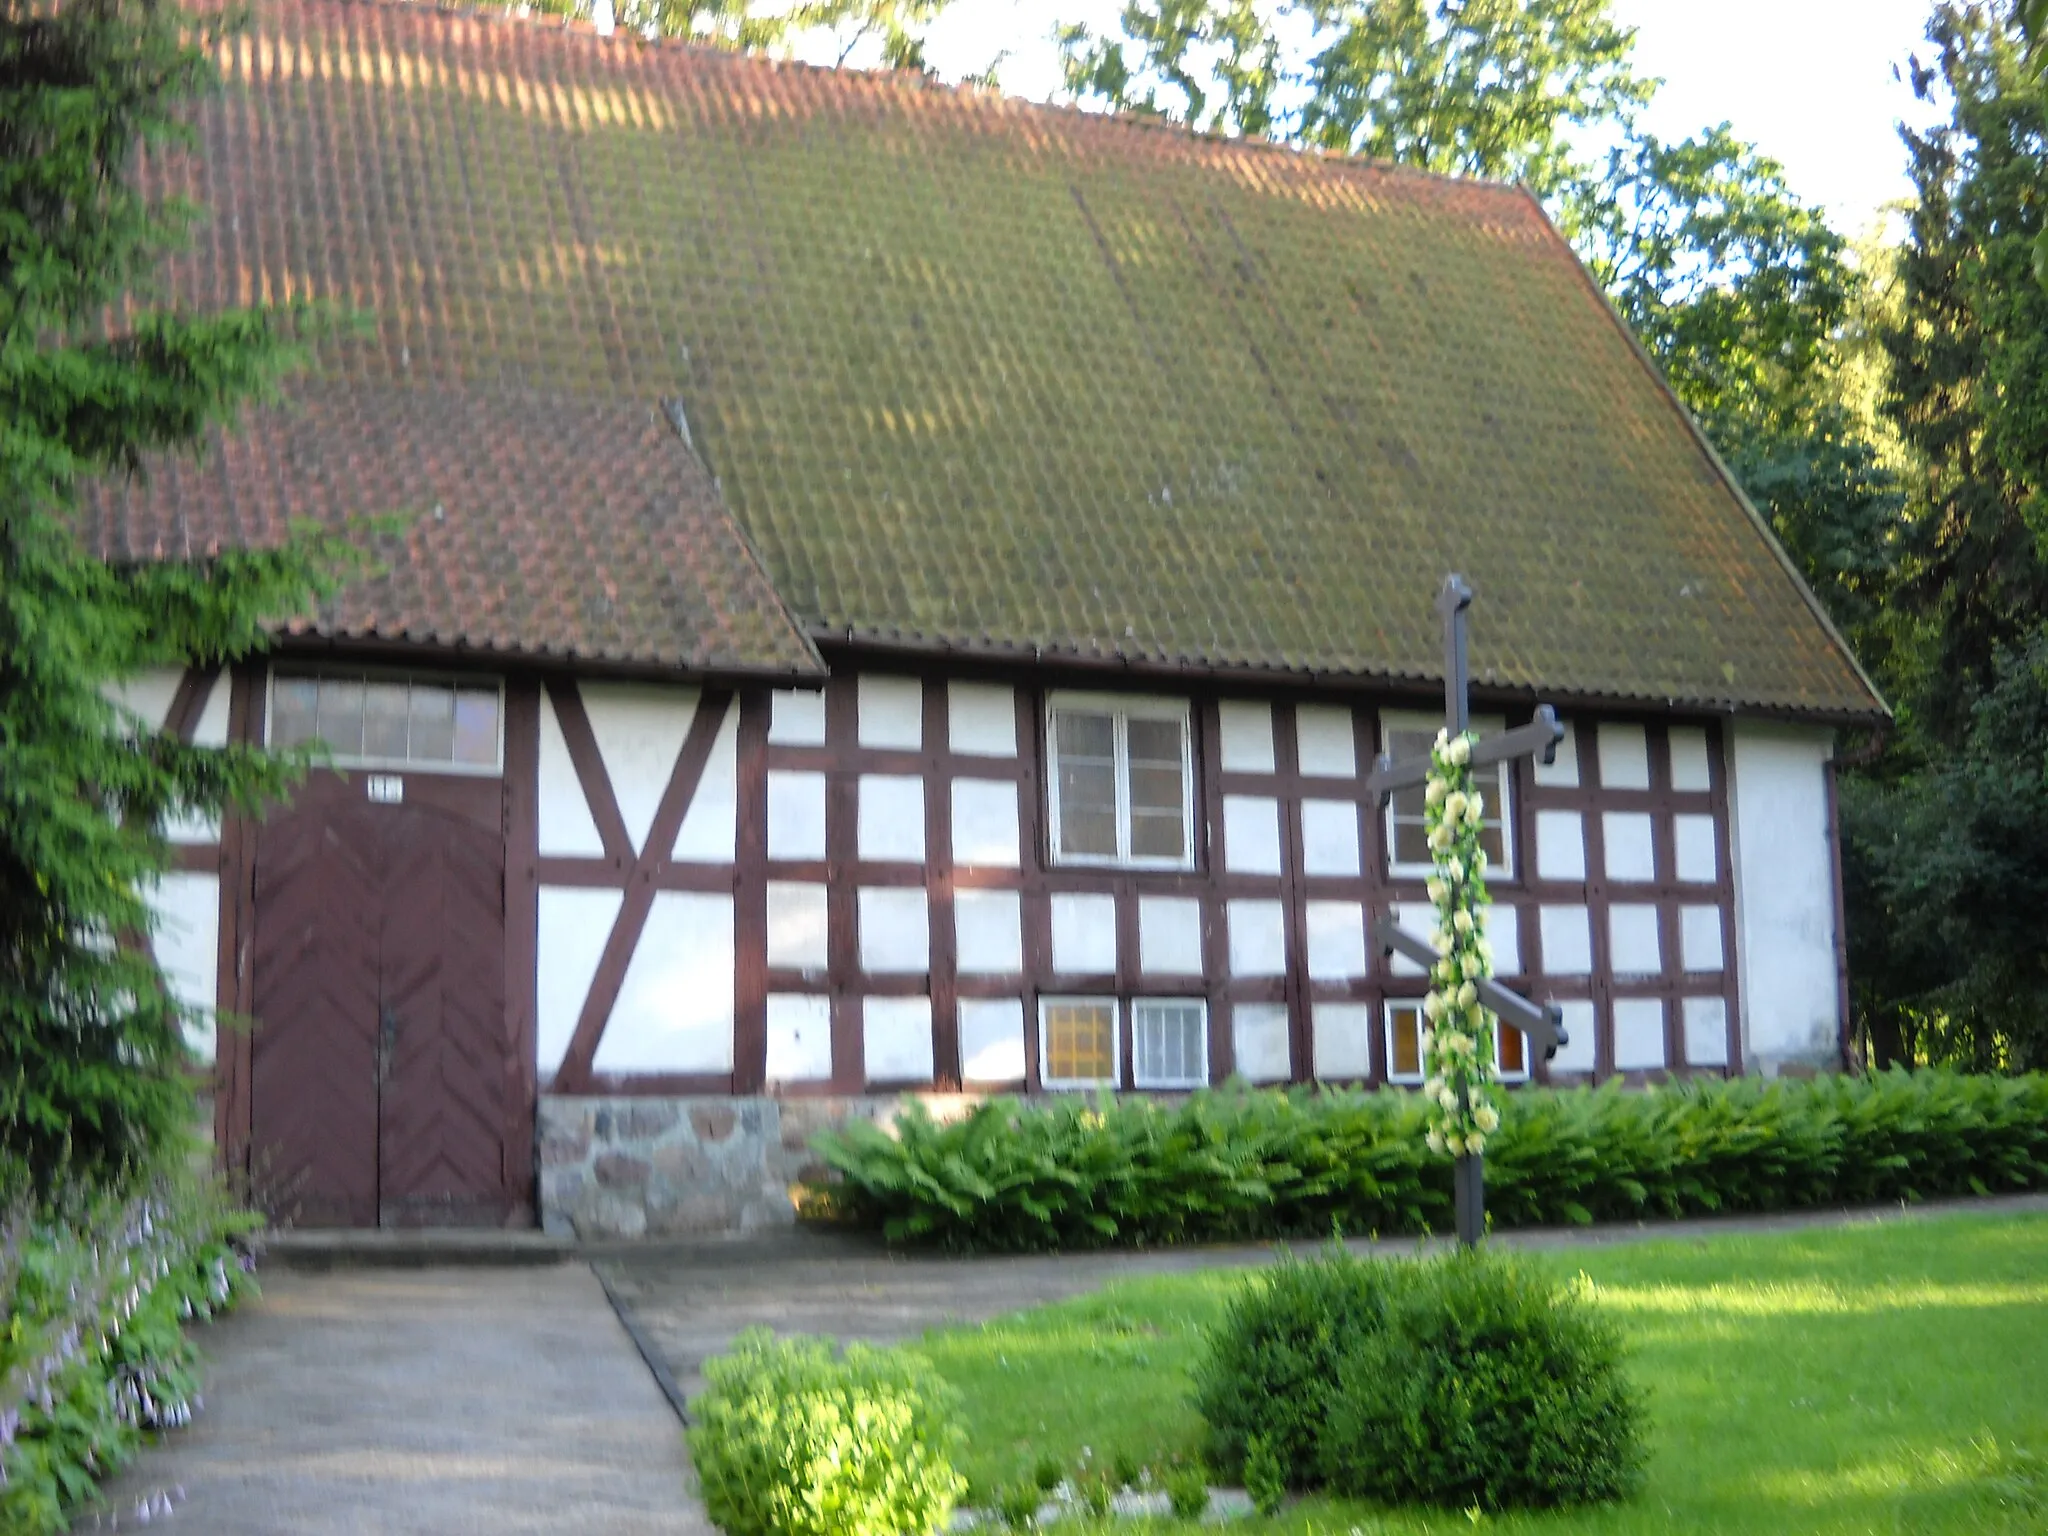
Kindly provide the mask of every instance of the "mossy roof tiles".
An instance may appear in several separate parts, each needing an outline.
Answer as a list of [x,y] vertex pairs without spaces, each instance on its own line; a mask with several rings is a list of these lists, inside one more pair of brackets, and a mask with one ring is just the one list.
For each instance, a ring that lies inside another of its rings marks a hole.
[[[258,0],[254,30],[226,45],[227,90],[205,109],[192,189],[212,212],[179,286],[206,299],[334,298],[375,313],[373,338],[329,346],[298,400],[342,399],[496,482],[492,499],[514,544],[597,518],[579,499],[662,399],[680,399],[692,442],[751,544],[718,535],[718,498],[696,495],[697,531],[617,519],[589,545],[627,557],[643,525],[689,553],[668,592],[696,585],[667,634],[710,623],[724,660],[799,665],[750,555],[804,630],[857,641],[1341,680],[1437,676],[1436,582],[1455,567],[1481,592],[1473,673],[1496,687],[1851,718],[1883,709],[1804,589],[1534,202],[1521,191],[1231,142],[890,76],[820,70],[507,19],[346,0]],[[330,464],[345,428],[299,418],[309,459]],[[529,600],[563,634],[586,599],[554,589]],[[443,422],[415,405],[523,401],[502,421],[476,406]],[[550,564],[550,586],[587,591],[599,578]],[[522,466],[542,451],[565,456],[551,479]],[[526,598],[505,605],[509,638],[527,622]]]

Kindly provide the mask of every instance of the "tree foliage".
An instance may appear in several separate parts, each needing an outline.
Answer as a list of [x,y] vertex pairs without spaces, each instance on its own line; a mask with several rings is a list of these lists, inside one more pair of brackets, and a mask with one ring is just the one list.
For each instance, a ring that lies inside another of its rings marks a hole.
[[168,866],[163,820],[250,806],[285,787],[288,767],[249,749],[206,750],[183,744],[122,712],[102,690],[149,666],[215,665],[262,645],[269,623],[306,603],[333,551],[314,540],[266,553],[224,554],[203,563],[111,567],[90,556],[73,533],[78,484],[89,476],[138,474],[151,454],[186,449],[272,383],[293,358],[289,317],[243,310],[202,317],[134,308],[127,298],[182,235],[193,210],[148,197],[135,181],[138,154],[183,140],[177,107],[207,85],[221,18],[191,16],[160,0],[81,0],[55,9],[33,0],[0,0],[0,1143],[46,1185],[73,1175],[107,1179],[149,1157],[190,1113],[181,1017],[141,939],[151,927],[146,891]]
[[1629,64],[1633,35],[1609,16],[1606,0],[1181,0],[1128,0],[1120,16],[1121,37],[1104,37],[1075,24],[1059,30],[1067,87],[1080,97],[1115,109],[1166,116],[1204,130],[1265,137],[1457,174],[1523,181],[1546,193],[1564,184],[1576,168],[1567,140],[1573,128],[1616,120],[1647,98],[1651,87]]
[[925,71],[924,39],[930,25],[952,0],[540,0],[531,7],[543,13],[583,19],[604,15],[619,29],[649,37],[675,38],[742,52],[786,53],[808,35],[828,37],[842,65],[869,49],[885,67]]
[[1916,91],[1948,107],[1946,123],[1905,137],[1915,194],[1907,237],[1898,254],[1898,309],[1879,332],[1889,366],[1887,410],[1909,455],[1909,498],[1885,619],[1896,639],[1888,676],[1900,700],[1900,725],[1889,745],[1845,794],[1845,877],[1857,1019],[1877,1060],[1939,1060],[2012,1070],[2048,1063],[2048,939],[2033,916],[2048,899],[2048,393],[2048,292],[2034,276],[2034,254],[2048,220],[2048,104],[2012,7],[1943,0],[1929,24],[1930,57],[1914,69]]

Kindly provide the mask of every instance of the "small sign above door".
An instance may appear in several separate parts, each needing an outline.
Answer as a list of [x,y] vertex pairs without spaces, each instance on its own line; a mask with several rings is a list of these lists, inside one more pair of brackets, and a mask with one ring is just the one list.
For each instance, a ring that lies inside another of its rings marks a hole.
[[389,774],[372,774],[367,776],[367,797],[370,802],[382,804],[401,804],[404,797],[404,781],[402,776]]

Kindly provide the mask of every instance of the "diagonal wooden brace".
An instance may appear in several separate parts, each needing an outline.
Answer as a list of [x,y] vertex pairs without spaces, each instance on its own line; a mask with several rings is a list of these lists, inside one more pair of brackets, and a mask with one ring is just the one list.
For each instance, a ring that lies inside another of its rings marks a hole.
[[[1554,1001],[1538,1005],[1489,978],[1474,982],[1480,1004],[1508,1024],[1520,1030],[1547,1061],[1568,1041],[1560,1007]],[[1437,964],[1440,957],[1429,943],[1402,930],[1393,911],[1376,914],[1382,955],[1398,954],[1427,969]]]
[[[1554,761],[1556,747],[1565,733],[1552,705],[1538,705],[1531,723],[1477,742],[1470,757],[1474,768],[1526,756],[1534,756],[1547,765]],[[1425,784],[1432,766],[1427,755],[1397,763],[1384,754],[1378,758],[1366,776],[1366,788],[1381,799],[1397,790]]]

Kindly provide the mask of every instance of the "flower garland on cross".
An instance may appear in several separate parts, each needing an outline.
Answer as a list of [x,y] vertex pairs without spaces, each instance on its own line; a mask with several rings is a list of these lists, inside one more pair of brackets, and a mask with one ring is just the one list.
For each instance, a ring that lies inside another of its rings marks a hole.
[[1432,748],[1430,774],[1425,785],[1425,829],[1435,872],[1425,888],[1438,916],[1434,947],[1439,958],[1430,973],[1431,988],[1423,1004],[1422,1050],[1428,1118],[1427,1142],[1432,1152],[1478,1156],[1501,1122],[1490,1092],[1495,1082],[1495,1016],[1479,1004],[1477,983],[1492,976],[1492,951],[1484,933],[1484,913],[1490,902],[1485,879],[1487,860],[1480,840],[1485,806],[1470,760],[1477,736],[1469,731],[1454,738],[1440,730]]

